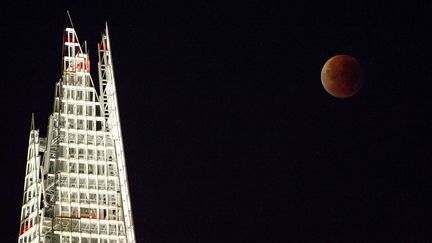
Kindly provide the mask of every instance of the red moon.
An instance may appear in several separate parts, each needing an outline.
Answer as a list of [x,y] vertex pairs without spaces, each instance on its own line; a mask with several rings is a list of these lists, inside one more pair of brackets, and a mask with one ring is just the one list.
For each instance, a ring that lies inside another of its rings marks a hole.
[[321,80],[325,90],[330,94],[335,97],[340,98],[348,98],[353,96],[359,91],[363,84],[364,78],[363,69],[361,65],[354,57],[347,55],[336,55],[328,60],[324,65],[321,72]]

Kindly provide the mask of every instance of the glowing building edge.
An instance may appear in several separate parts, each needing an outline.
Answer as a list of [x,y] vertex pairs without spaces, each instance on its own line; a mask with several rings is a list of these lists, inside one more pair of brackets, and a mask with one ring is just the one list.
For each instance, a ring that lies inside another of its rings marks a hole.
[[84,52],[79,42],[74,28],[66,28],[64,34],[62,66],[62,76],[56,84],[53,111],[50,115],[46,138],[40,137],[32,119],[28,150],[18,243],[36,242],[51,243],[63,242],[80,243],[135,243],[134,228],[119,114],[108,29],[107,25],[98,46],[98,67],[100,95],[97,94],[90,72],[89,53]]

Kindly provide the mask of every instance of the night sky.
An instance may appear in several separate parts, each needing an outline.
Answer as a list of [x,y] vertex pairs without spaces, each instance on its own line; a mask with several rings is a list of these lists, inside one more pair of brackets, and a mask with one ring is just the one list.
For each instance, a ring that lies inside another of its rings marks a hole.
[[[87,40],[91,54],[93,80],[97,80],[97,45],[106,20],[109,24],[136,233],[137,243],[194,242],[200,243],[243,242],[422,242],[432,241],[432,37],[431,5],[342,1],[317,5],[307,1],[280,3],[271,2],[218,5],[203,1],[199,3],[176,3],[149,1],[138,3],[28,3],[21,1],[14,4],[3,4],[0,10],[0,36],[1,52],[0,101],[2,105],[0,182],[3,186],[1,242],[15,242],[18,236],[20,210],[22,199],[26,154],[31,113],[35,111],[36,125],[45,137],[48,117],[52,110],[54,84],[60,77],[62,34],[68,23],[66,9],[70,10],[80,41]],[[320,77],[321,68],[327,59],[338,54],[351,54],[363,65],[366,79],[362,90],[351,99],[338,99],[331,96],[322,88]]]

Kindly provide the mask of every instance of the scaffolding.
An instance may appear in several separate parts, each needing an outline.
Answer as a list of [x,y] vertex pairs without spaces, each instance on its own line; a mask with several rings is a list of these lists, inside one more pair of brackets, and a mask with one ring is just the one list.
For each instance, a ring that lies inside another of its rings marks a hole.
[[24,188],[24,192],[18,243],[40,242],[45,243],[135,243],[134,228],[122,138],[109,41],[107,25],[99,49],[99,68],[100,97],[97,93],[90,72],[90,65],[88,53],[80,44],[74,28],[66,28],[64,32],[62,68],[62,76],[55,86],[53,111],[48,120],[47,139],[39,137],[39,131],[35,129],[33,118],[30,134]]

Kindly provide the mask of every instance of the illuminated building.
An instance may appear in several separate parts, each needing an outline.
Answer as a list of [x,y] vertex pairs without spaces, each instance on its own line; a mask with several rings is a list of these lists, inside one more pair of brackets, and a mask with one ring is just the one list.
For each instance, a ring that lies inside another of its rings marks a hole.
[[107,25],[98,46],[99,95],[97,92],[90,74],[90,64],[86,44],[81,46],[74,28],[65,28],[64,35],[62,61],[62,76],[55,86],[53,111],[49,118],[46,138],[42,138],[35,127],[33,117],[30,133],[18,243],[36,242],[51,243],[63,242],[82,243],[135,243],[135,238],[122,137],[108,30]]

